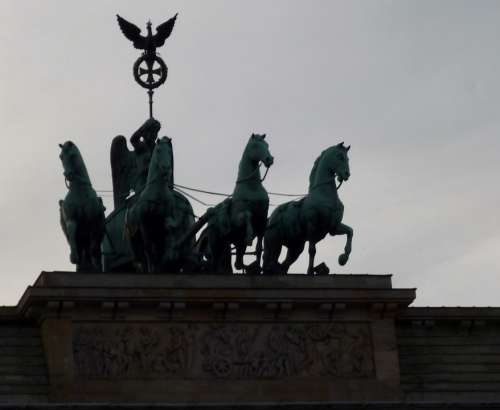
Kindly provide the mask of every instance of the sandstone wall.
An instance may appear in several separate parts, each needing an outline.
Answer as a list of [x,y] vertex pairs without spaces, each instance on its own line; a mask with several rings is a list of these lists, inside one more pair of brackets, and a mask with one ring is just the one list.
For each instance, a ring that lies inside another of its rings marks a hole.
[[39,328],[36,324],[25,321],[20,321],[11,316],[10,308],[0,308],[0,403],[17,402],[47,402],[48,386],[47,371]]
[[409,308],[397,321],[397,336],[400,361],[401,382],[406,400],[417,401],[421,400],[432,401],[500,401],[500,308]]

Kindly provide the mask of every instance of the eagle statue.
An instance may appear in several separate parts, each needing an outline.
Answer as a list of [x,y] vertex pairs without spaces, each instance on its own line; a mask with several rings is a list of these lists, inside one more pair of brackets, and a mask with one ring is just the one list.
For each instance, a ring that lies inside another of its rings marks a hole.
[[152,24],[150,20],[147,24],[147,36],[141,35],[141,30],[137,26],[118,15],[117,16],[118,23],[122,32],[128,40],[132,41],[135,48],[143,50],[145,55],[152,59],[156,54],[156,48],[163,46],[166,40],[172,32],[178,14],[156,27],[156,34],[152,35]]

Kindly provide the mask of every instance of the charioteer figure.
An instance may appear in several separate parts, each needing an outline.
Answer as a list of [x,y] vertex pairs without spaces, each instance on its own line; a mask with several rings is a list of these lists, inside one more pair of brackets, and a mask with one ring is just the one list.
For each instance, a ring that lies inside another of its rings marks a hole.
[[111,161],[114,201],[114,205],[115,209],[119,208],[124,204],[132,189],[137,194],[141,192],[144,188],[146,183],[149,165],[161,125],[158,120],[150,118],[143,125],[132,134],[130,141],[134,151],[128,150],[126,138],[122,135],[117,136],[113,140],[111,148]]
[[130,138],[130,142],[134,149],[136,165],[136,180],[134,186],[134,190],[136,193],[140,193],[146,184],[148,170],[158,133],[161,127],[160,122],[153,118],[146,121]]

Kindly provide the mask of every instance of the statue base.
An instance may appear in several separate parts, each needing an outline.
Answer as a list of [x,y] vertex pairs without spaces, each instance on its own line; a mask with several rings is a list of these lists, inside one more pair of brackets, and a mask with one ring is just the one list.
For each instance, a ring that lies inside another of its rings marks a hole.
[[311,277],[302,275],[272,276],[219,275],[79,274],[67,272],[43,272],[32,286],[27,289],[17,306],[18,314],[39,322],[49,377],[49,401],[70,402],[256,403],[273,402],[389,401],[401,400],[400,373],[394,317],[415,299],[415,289],[393,289],[389,275],[335,275]]

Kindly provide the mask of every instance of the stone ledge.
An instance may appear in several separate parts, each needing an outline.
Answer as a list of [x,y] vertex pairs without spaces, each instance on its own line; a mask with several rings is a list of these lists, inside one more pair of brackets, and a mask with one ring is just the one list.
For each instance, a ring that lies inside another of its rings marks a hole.
[[462,320],[495,320],[500,321],[500,307],[411,307],[401,312],[398,317],[398,320],[453,320],[457,321]]
[[415,295],[415,289],[392,289],[390,275],[373,276],[367,275],[333,275],[322,277],[311,277],[303,275],[271,276],[221,275],[186,275],[90,274],[78,274],[71,272],[42,272],[33,286],[28,287],[15,310],[20,317],[37,318],[41,311],[55,313],[66,312],[84,307],[103,309],[109,312],[116,310],[128,311],[132,309],[169,311],[178,307],[215,310],[219,312],[234,312],[238,310],[251,307],[286,316],[300,308],[317,310],[320,315],[327,318],[334,312],[341,313],[356,306],[362,307],[379,316],[393,316],[413,302]]
[[304,289],[361,289],[392,289],[391,275],[345,274],[337,274],[321,276],[310,276],[303,274],[292,274],[280,276],[267,276],[261,275],[255,276],[238,274],[230,275],[202,274],[148,274],[124,273],[84,274],[72,272],[42,272],[34,283],[33,287],[68,287],[75,288],[80,287],[89,288],[93,287],[104,288],[186,288],[213,289],[242,288],[265,289],[283,288]]
[[113,403],[80,403],[76,402],[70,403],[36,403],[14,404],[0,404],[0,410],[116,410],[228,410],[232,410],[236,408],[240,410],[358,410],[362,409],[385,410],[441,410],[445,409],[462,410],[500,410],[500,402],[463,402],[441,401],[439,402],[345,402],[320,402],[268,403],[251,404],[247,403],[229,404],[193,404],[149,403]]

